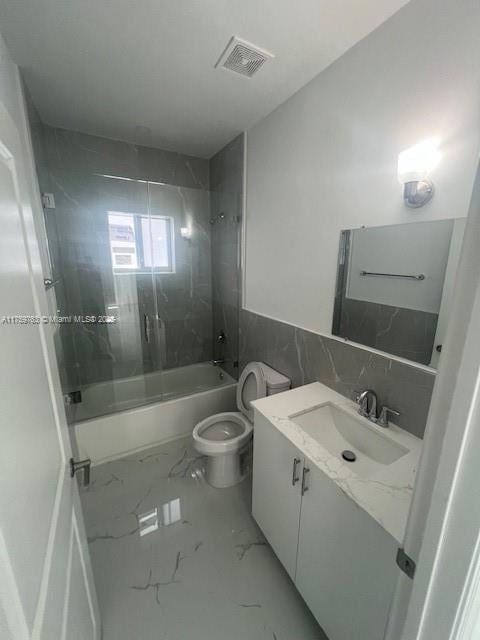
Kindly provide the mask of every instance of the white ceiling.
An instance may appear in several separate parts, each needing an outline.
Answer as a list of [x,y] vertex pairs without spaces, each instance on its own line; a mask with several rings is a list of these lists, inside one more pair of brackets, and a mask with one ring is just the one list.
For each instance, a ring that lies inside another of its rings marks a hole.
[[[240,132],[251,127],[404,5],[408,0],[220,0],[0,0],[0,29],[15,62],[23,68],[26,81],[42,119],[51,125],[205,157],[209,157]],[[275,60],[265,65],[252,80],[213,67],[232,35],[237,35],[275,54]]]

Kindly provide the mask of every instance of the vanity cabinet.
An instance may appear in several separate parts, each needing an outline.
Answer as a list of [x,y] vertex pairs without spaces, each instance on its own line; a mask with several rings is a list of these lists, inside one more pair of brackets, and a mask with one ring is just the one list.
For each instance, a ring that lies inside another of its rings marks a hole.
[[330,640],[382,640],[393,595],[397,571],[395,559],[398,544],[374,519],[343,493],[341,489],[307,458],[304,463],[308,469],[308,489],[302,498],[299,528],[298,551],[295,582],[298,590]]
[[[302,596],[330,640],[382,640],[397,575],[395,557],[398,544],[376,521],[352,500],[265,418],[260,414],[255,418],[253,481],[253,515],[278,557],[285,567]],[[295,483],[293,483],[293,468],[295,459],[299,461],[296,465]]]
[[293,581],[295,577],[299,522],[301,502],[300,497],[301,476],[303,465],[303,458],[293,444],[279,433],[277,429],[266,420],[261,418],[261,425],[254,430],[254,444],[252,514]]

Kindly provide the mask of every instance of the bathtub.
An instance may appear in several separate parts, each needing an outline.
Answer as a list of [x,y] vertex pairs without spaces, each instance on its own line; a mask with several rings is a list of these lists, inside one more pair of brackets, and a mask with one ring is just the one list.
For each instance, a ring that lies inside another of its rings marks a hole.
[[183,367],[112,381],[93,384],[82,391],[82,402],[74,406],[73,427],[78,456],[90,458],[94,465],[141,450],[191,433],[196,423],[214,413],[236,410],[236,381],[220,368],[208,363],[201,363]]

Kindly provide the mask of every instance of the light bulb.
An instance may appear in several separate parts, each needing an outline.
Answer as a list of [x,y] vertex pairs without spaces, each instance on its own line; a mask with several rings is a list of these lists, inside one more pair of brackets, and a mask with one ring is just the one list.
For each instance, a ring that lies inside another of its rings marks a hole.
[[433,169],[437,166],[441,156],[439,149],[439,138],[433,137],[421,142],[401,152],[398,157],[398,179],[401,184],[411,182],[424,180]]

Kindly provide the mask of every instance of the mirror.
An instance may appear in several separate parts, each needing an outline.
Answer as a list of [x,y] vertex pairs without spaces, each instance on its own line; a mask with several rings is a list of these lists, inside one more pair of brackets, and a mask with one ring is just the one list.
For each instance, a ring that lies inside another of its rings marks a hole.
[[429,366],[436,367],[441,352],[451,296],[461,248],[466,219],[462,218],[344,230],[340,233],[340,242],[332,332],[336,336]]

